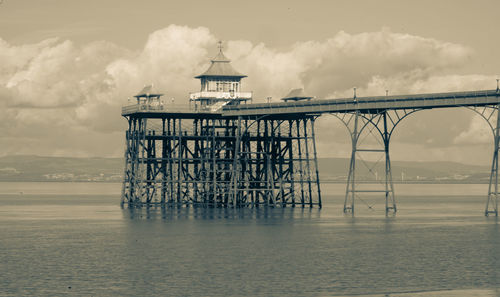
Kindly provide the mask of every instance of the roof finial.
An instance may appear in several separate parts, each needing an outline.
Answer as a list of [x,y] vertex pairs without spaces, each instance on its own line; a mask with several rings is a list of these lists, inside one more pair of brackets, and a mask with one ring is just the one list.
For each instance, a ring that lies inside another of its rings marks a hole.
[[499,84],[500,79],[496,79],[497,83],[497,87],[496,91],[499,92],[500,91]]
[[223,41],[218,41],[218,47],[220,52],[222,52],[223,47],[222,42]]

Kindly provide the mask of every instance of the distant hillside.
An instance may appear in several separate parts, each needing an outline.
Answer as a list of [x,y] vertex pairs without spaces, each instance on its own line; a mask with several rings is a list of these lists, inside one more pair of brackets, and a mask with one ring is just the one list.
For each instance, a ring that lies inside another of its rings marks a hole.
[[119,158],[79,158],[57,157],[25,156],[8,156],[0,158],[0,181],[121,181],[123,173],[123,159]]
[[[392,161],[391,164],[393,177],[394,181],[424,181],[428,180],[443,181],[457,181],[461,180],[468,181],[484,181],[489,178],[490,170],[489,166],[470,165],[453,162],[440,161],[438,162],[421,162],[399,161]],[[318,161],[319,170],[322,180],[343,180],[348,172],[350,160],[343,158],[320,158]],[[357,159],[356,173],[359,178],[365,180],[374,180],[376,177],[375,173],[377,173],[379,179],[383,179],[385,165],[384,160],[376,164],[375,162],[364,162]]]
[[[57,157],[25,156],[7,156],[0,158],[0,181],[94,181],[121,182],[123,173],[123,158],[79,158]],[[485,182],[489,179],[490,168],[486,166],[478,166],[449,162],[418,162],[392,161],[393,179],[397,182],[402,181],[475,182]],[[346,179],[350,160],[345,158],[318,158],[320,177],[322,181],[336,181],[341,182]],[[367,162],[366,166],[358,159],[356,172],[359,179],[367,181],[384,178],[384,163]],[[367,167],[373,170],[371,174]]]

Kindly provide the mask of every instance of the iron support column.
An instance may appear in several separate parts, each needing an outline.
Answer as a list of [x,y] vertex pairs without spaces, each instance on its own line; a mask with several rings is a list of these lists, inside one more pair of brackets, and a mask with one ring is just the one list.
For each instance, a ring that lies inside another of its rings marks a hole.
[[319,171],[317,158],[317,154],[315,136],[315,128],[314,126],[315,118],[311,119],[311,128],[313,147],[313,152],[315,169],[316,179],[318,198],[318,205],[321,209],[322,203],[320,186]]
[[499,110],[500,106],[499,104],[496,109],[497,114],[497,118],[496,125],[494,128],[494,148],[492,164],[490,177],[489,184],[488,196],[486,204],[485,212],[485,216],[489,216],[491,213],[498,217],[498,166],[499,162],[498,157],[499,146],[500,136],[500,114]]
[[395,214],[397,210],[395,200],[394,187],[389,152],[390,136],[392,136],[388,133],[387,120],[387,112],[384,112],[383,115],[384,132],[383,139],[384,143],[385,159],[385,208],[386,216],[391,209]]
[[358,127],[359,111],[356,111],[355,118],[354,127],[353,131],[351,135],[352,141],[352,151],[350,164],[349,171],[347,179],[346,193],[344,205],[344,213],[351,212],[354,216],[355,184],[355,180],[356,156],[358,136]]

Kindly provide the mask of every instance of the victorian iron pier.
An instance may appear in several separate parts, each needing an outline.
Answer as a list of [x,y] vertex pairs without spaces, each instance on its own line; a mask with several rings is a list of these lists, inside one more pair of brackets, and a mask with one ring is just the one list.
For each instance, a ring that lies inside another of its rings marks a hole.
[[125,166],[122,201],[131,205],[155,204],[168,205],[197,205],[210,207],[285,206],[321,206],[321,200],[314,134],[314,121],[316,115],[307,114],[295,115],[274,115],[226,116],[221,113],[224,106],[238,106],[252,99],[252,93],[240,91],[242,75],[234,70],[220,48],[219,54],[213,59],[210,68],[204,73],[196,77],[201,80],[201,91],[190,94],[191,109],[182,110],[168,106],[159,98],[163,95],[156,92],[148,85],[136,96],[137,104],[123,108],[123,115],[127,118],[129,126],[126,136]]
[[[122,203],[135,206],[158,204],[164,206],[198,205],[208,207],[250,207],[269,206],[273,207],[322,206],[314,129],[315,118],[323,114],[331,114],[339,118],[349,130],[352,142],[352,150],[345,195],[344,212],[354,214],[356,200],[366,194],[381,195],[385,202],[385,214],[397,212],[389,151],[390,138],[397,125],[410,114],[427,109],[463,107],[471,109],[481,116],[490,126],[494,141],[494,151],[485,210],[485,216],[498,215],[498,155],[500,139],[500,91],[497,83],[497,90],[369,97],[357,97],[337,99],[313,99],[300,89],[294,90],[279,103],[251,104],[252,92],[241,92],[241,79],[246,77],[233,69],[220,47],[208,70],[197,77],[201,82],[201,91],[190,94],[190,106],[186,109],[168,106],[161,99],[162,94],[155,92],[151,86],[145,87],[136,97],[138,103],[123,107],[122,114],[128,121],[128,130],[126,134],[125,167],[122,195]],[[384,161],[384,175],[378,188],[367,188],[360,184],[356,174],[358,163],[367,154],[378,155],[377,159]],[[364,141],[371,136],[374,141]]]

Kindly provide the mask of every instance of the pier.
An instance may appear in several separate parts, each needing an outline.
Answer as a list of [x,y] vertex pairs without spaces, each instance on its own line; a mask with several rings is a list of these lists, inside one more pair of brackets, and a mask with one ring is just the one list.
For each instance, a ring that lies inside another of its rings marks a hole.
[[[278,103],[251,103],[253,93],[241,91],[241,79],[246,76],[233,70],[220,45],[219,52],[206,72],[196,77],[201,80],[201,91],[190,94],[190,107],[183,109],[168,109],[161,101],[161,95],[149,85],[136,95],[136,104],[123,107],[122,114],[128,121],[128,129],[126,133],[125,166],[122,194],[122,203],[132,206],[146,205],[224,207],[321,207],[321,187],[318,170],[314,122],[320,115],[329,114],[336,116],[347,128],[351,136],[352,150],[345,195],[344,212],[354,214],[357,197],[365,194],[380,195],[385,202],[385,214],[397,212],[389,150],[391,135],[398,124],[409,115],[421,110],[460,107],[471,109],[485,119],[491,129],[494,141],[494,148],[490,178],[484,214],[498,216],[498,170],[500,89],[491,90],[404,95],[356,97],[333,99],[316,99],[297,90],[293,91]],[[366,154],[378,154],[386,166],[380,189],[360,187],[356,177],[357,159]],[[368,136],[376,138],[379,146],[367,145],[360,140]]]

